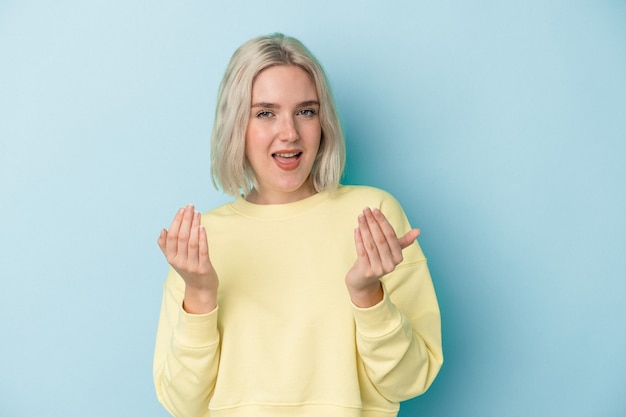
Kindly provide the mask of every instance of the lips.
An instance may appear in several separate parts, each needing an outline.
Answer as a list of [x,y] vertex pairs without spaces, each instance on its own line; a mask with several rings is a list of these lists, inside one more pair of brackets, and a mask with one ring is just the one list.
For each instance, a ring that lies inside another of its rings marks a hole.
[[280,152],[273,153],[272,157],[278,166],[280,168],[284,170],[289,171],[296,169],[298,167],[302,153],[301,151],[278,151]]

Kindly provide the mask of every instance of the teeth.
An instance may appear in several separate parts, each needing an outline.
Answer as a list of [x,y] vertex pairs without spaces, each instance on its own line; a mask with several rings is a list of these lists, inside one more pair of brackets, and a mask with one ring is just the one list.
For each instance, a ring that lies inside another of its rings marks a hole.
[[298,155],[299,153],[300,152],[296,152],[294,153],[277,153],[273,155],[277,156],[287,158],[293,157]]

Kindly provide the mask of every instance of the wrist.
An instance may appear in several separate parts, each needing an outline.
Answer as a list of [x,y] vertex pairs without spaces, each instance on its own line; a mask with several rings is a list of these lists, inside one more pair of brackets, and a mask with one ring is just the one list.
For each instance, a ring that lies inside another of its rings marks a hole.
[[381,282],[377,281],[376,283],[370,286],[358,289],[351,289],[349,286],[348,289],[351,301],[356,307],[363,308],[367,308],[372,307],[379,303],[384,299],[384,293]]
[[217,306],[217,291],[202,290],[186,287],[183,302],[183,309],[190,314],[206,314],[212,312]]

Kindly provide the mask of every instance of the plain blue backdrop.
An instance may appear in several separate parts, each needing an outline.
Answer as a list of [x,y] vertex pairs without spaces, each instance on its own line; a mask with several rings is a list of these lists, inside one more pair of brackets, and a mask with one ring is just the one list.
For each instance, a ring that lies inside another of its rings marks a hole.
[[301,38],[325,65],[336,95],[348,142],[346,182],[384,187],[400,200],[413,224],[422,229],[421,243],[429,259],[442,310],[446,363],[429,393],[403,404],[400,416],[571,416],[617,417],[626,415],[626,221],[626,3],[622,1],[309,1],[57,1],[1,0],[0,5],[0,263],[0,415],[4,417],[41,416],[166,416],[153,394],[151,363],[162,285],[167,268],[155,242],[160,228],[168,225],[177,208],[192,201],[203,211],[229,200],[211,187],[209,176],[209,139],[218,84],[232,51],[249,37],[279,31]]

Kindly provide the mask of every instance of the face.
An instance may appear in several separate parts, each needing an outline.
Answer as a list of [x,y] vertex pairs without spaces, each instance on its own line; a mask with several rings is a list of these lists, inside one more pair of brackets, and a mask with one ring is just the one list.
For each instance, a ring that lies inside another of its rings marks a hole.
[[253,84],[250,115],[246,133],[246,156],[256,177],[257,184],[248,197],[249,201],[260,204],[280,204],[296,201],[310,196],[315,193],[310,174],[319,148],[321,137],[321,127],[319,117],[319,103],[315,84],[307,72],[296,66],[281,65],[268,68],[259,73]]

